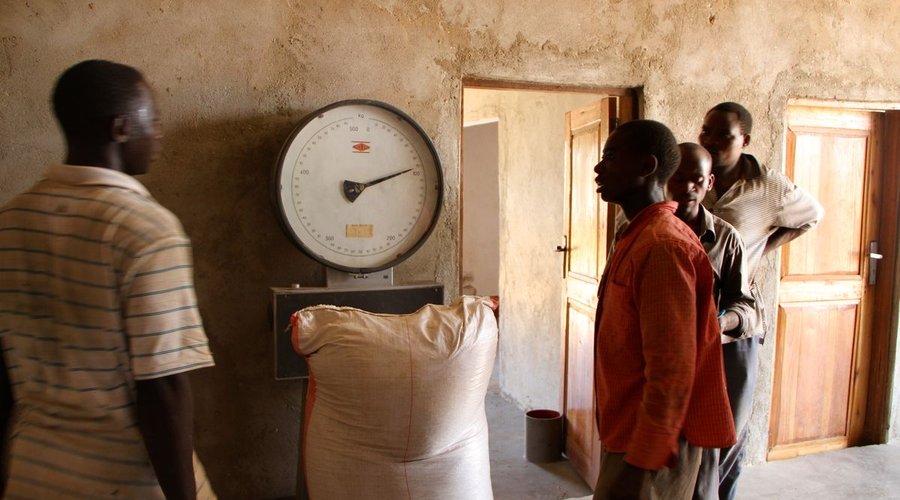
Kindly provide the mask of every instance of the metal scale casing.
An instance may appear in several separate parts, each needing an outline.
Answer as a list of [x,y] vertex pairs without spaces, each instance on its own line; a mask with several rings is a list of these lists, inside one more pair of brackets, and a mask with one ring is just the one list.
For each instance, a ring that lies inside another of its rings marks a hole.
[[393,267],[412,255],[426,240],[434,228],[442,205],[443,179],[440,161],[431,139],[412,118],[393,106],[374,100],[349,100],[333,103],[306,116],[284,144],[276,166],[272,189],[273,198],[282,226],[294,244],[311,257],[325,265],[327,285],[323,287],[272,287],[275,354],[275,378],[279,380],[305,378],[308,372],[304,359],[293,351],[288,330],[291,314],[305,307],[322,304],[354,307],[372,312],[400,314],[414,312],[427,303],[443,303],[443,286],[437,283],[393,284]]

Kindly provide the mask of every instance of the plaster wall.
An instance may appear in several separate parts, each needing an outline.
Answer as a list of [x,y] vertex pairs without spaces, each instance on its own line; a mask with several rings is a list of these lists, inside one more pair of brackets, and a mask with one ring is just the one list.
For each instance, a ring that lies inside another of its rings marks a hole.
[[[293,489],[296,442],[301,383],[273,381],[269,285],[323,283],[323,268],[297,251],[280,231],[269,200],[269,176],[280,146],[301,116],[340,99],[363,97],[387,101],[411,114],[433,138],[446,170],[445,204],[438,227],[417,254],[394,270],[398,281],[434,280],[445,284],[448,299],[458,293],[460,95],[464,76],[554,84],[642,87],[644,116],[669,123],[678,137],[694,138],[704,110],[723,99],[743,102],[756,118],[751,152],[773,167],[782,168],[783,113],[788,97],[900,102],[900,67],[895,63],[900,43],[900,11],[892,0],[723,1],[512,0],[326,0],[198,1],[156,0],[111,1],[3,0],[0,13],[0,203],[39,179],[47,163],[63,158],[63,146],[47,105],[54,79],[67,67],[84,58],[108,58],[140,67],[156,91],[164,123],[164,154],[144,181],[157,199],[178,214],[193,241],[198,296],[218,367],[194,373],[197,446],[214,486],[223,498],[263,498],[290,495]],[[532,394],[530,387],[556,383],[539,369],[508,373],[524,406],[556,404],[557,385]],[[532,367],[559,357],[534,340],[513,357],[533,360]],[[762,458],[768,425],[764,416],[754,417],[752,457]],[[759,404],[767,404],[771,389],[771,374],[761,378]],[[527,255],[504,256],[516,270],[534,263]],[[505,331],[534,332],[534,324],[502,325]],[[506,269],[502,278],[518,288],[518,273]],[[542,213],[540,205],[515,208],[529,215]],[[549,310],[542,317],[556,325],[558,318]]]

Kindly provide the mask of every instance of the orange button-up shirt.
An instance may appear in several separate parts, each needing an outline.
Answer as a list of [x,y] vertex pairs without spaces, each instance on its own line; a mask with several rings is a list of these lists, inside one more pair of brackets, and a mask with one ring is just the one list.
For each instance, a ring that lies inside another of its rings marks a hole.
[[645,469],[655,470],[667,466],[677,453],[679,435],[696,447],[725,448],[735,442],[735,430],[727,397],[718,324],[713,299],[713,273],[704,249],[691,229],[674,215],[676,202],[664,202],[652,205],[641,211],[619,236],[600,283],[595,338],[595,389],[598,405],[600,439],[610,452],[625,453],[626,462]]

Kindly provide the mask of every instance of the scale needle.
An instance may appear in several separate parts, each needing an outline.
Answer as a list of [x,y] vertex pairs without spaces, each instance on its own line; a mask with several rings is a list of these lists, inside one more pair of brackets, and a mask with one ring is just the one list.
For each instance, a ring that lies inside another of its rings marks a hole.
[[354,202],[367,187],[370,187],[390,179],[411,171],[413,169],[408,169],[402,171],[390,174],[365,183],[356,182],[354,181],[344,180],[342,185],[345,198],[350,202]]

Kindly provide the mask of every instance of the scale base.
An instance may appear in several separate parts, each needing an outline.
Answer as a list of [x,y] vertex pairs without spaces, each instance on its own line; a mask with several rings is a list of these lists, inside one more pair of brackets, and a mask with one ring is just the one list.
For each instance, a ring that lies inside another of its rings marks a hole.
[[393,267],[371,273],[350,273],[336,270],[326,267],[326,287],[331,288],[354,288],[384,286],[393,286]]

